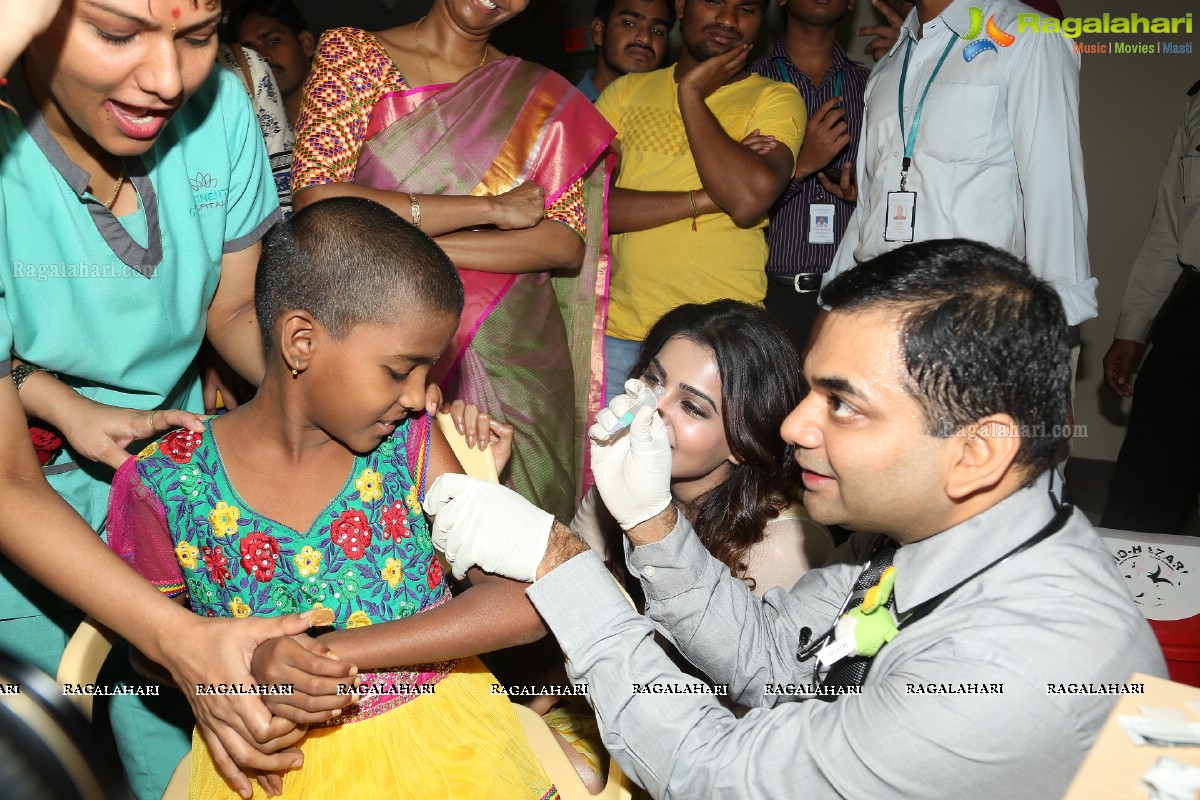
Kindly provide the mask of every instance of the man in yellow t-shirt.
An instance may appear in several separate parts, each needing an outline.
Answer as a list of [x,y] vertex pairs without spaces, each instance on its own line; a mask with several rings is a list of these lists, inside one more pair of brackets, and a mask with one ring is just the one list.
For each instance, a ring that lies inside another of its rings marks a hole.
[[600,95],[596,106],[617,131],[621,162],[609,204],[613,271],[605,352],[609,398],[620,392],[644,335],[663,313],[681,304],[726,298],[761,304],[766,292],[766,213],[790,179],[806,122],[805,104],[795,87],[746,72],[745,66],[765,10],[766,0],[676,0],[684,46],[676,66],[618,78]]

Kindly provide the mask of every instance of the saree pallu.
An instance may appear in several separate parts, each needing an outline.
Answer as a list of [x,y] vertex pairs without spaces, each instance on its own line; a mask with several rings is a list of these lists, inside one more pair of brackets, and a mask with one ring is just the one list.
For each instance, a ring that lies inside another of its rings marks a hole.
[[450,346],[431,374],[448,397],[470,401],[517,428],[507,483],[536,505],[569,520],[588,483],[586,429],[604,403],[603,336],[606,324],[609,272],[606,207],[610,161],[604,157],[615,133],[593,106],[563,78],[540,66],[511,57],[488,64],[454,83],[385,94],[373,109],[353,182],[379,189],[418,194],[496,196],[523,181],[534,181],[544,189],[548,207],[577,181],[582,180],[587,226],[582,268],[568,273],[495,274],[460,268],[467,304]]

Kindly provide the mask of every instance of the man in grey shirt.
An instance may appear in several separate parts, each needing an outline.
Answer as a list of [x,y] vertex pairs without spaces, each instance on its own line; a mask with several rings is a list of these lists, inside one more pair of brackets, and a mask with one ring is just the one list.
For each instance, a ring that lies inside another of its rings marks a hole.
[[[1161,652],[1090,523],[1056,496],[1062,488],[1052,465],[1066,418],[1069,375],[1067,322],[1056,292],[1012,256],[980,243],[942,239],[888,252],[841,276],[824,290],[832,309],[803,368],[812,391],[783,424],[782,436],[796,446],[811,516],[861,531],[790,590],[772,589],[760,600],[705,550],[670,495],[671,433],[648,406],[637,411],[627,433],[605,436],[641,393],[632,385],[593,425],[592,469],[605,504],[628,534],[627,562],[646,590],[648,620],[632,609],[596,556],[564,526],[500,486],[446,475],[431,488],[424,507],[436,516],[433,537],[459,573],[471,565],[535,583],[527,592],[564,649],[572,679],[586,683],[607,746],[619,764],[655,797],[1060,798],[1116,700],[1134,671],[1165,676]],[[676,668],[654,642],[655,628],[737,701],[754,708],[740,720]],[[847,618],[835,633],[833,625],[894,553],[894,568]],[[846,678],[855,662],[870,667],[865,679]],[[885,600],[892,577],[894,609]]]

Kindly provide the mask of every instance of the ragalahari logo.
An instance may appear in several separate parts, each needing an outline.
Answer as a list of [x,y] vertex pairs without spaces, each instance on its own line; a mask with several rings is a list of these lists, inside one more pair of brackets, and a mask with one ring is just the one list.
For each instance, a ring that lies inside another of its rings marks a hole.
[[[1015,41],[1015,37],[1000,28],[996,23],[993,15],[988,18],[985,25],[983,11],[975,7],[970,7],[970,21],[968,32],[960,38],[970,42],[963,50],[963,57],[966,62],[970,62],[979,55],[987,51],[998,52],[997,46],[1002,47],[1008,47]],[[978,39],[979,35],[985,32],[988,38]]]

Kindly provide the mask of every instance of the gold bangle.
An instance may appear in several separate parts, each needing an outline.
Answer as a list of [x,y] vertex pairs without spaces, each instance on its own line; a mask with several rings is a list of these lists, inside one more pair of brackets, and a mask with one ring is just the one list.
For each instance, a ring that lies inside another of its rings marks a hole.
[[411,193],[409,194],[412,223],[416,228],[420,229],[421,225],[421,208],[418,200],[416,194]]

